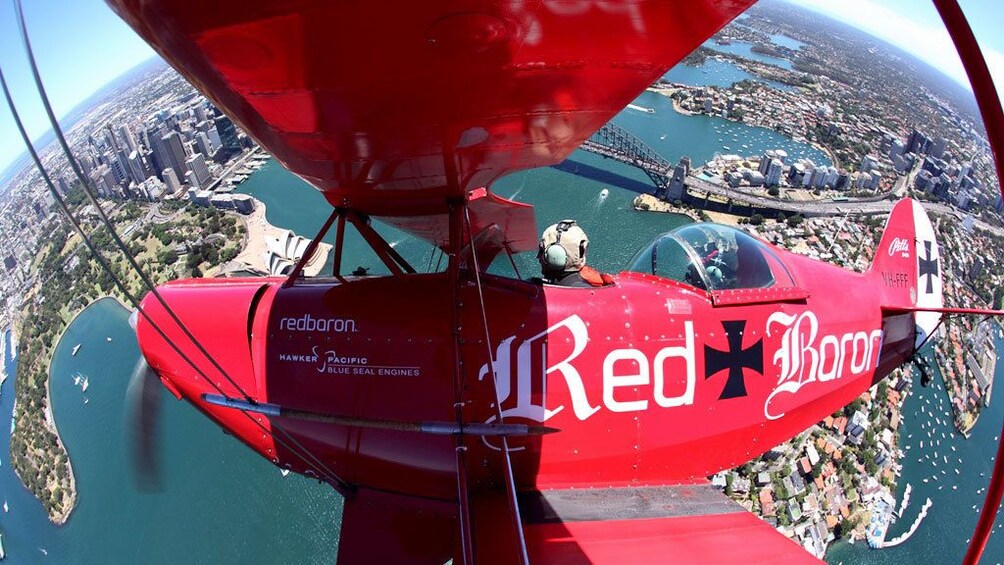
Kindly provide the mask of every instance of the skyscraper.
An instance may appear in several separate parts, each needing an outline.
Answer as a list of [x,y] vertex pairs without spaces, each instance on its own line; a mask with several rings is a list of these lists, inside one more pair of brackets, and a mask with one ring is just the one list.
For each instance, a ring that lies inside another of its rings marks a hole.
[[188,171],[185,165],[187,155],[180,134],[173,131],[162,137],[162,142],[171,166],[176,173]]
[[178,192],[181,188],[181,183],[178,178],[178,177],[173,169],[169,167],[163,170],[162,177],[169,193],[174,194]]
[[143,169],[141,158],[137,150],[133,150],[129,155],[127,159],[129,170],[131,180],[137,184],[141,183],[145,180],[147,175]]
[[137,151],[138,147],[137,141],[133,133],[127,124],[122,124],[118,129],[119,136],[127,148],[127,152]]
[[210,179],[210,173],[205,161],[204,157],[201,153],[197,153],[186,160],[185,164],[189,171],[193,172],[197,180],[198,185],[201,189],[207,187]]

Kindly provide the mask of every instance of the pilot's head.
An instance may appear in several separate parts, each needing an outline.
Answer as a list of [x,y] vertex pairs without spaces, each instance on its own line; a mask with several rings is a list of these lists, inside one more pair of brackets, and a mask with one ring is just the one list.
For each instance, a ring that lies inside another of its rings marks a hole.
[[577,225],[575,220],[563,220],[546,228],[542,234],[538,250],[538,259],[544,274],[549,274],[578,271],[585,265],[588,239],[584,231]]

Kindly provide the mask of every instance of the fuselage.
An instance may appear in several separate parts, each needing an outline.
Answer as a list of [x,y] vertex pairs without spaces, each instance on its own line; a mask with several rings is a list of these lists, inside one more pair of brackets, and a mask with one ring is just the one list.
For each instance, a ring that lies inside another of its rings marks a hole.
[[[776,250],[793,280],[787,288],[706,290],[648,273],[620,272],[614,285],[592,288],[566,288],[483,275],[485,327],[474,276],[465,272],[457,289],[444,273],[305,282],[283,289],[280,280],[177,281],[159,291],[243,391],[235,390],[191,345],[180,347],[219,387],[214,388],[142,321],[138,331],[143,352],[171,390],[187,398],[230,432],[275,464],[324,479],[322,468],[347,482],[420,497],[456,498],[456,437],[379,429],[252,415],[203,403],[201,393],[219,393],[306,411],[374,421],[426,422],[497,423],[496,396],[505,423],[545,424],[559,432],[508,439],[520,488],[674,484],[693,482],[756,457],[846,404],[901,361],[890,348],[912,336],[912,325],[884,330],[878,292],[867,292],[878,273],[859,274]],[[465,435],[473,488],[495,488],[501,484],[500,439]],[[163,329],[171,326],[150,296],[143,305]],[[306,460],[294,446],[302,446],[324,464]],[[179,344],[186,340],[173,330],[167,332]]]

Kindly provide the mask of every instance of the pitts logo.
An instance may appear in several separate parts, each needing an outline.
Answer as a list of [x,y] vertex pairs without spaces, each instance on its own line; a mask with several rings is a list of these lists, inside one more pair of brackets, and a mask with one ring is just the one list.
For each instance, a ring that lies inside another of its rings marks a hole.
[[[608,353],[602,362],[602,405],[589,398],[582,377],[573,363],[584,351],[589,338],[587,326],[578,315],[573,315],[514,346],[515,335],[504,339],[498,346],[495,364],[497,393],[503,406],[511,406],[501,412],[504,417],[518,417],[543,422],[565,409],[564,403],[550,408],[544,405],[548,378],[553,372],[562,377],[568,389],[574,414],[580,420],[585,420],[598,412],[603,405],[612,412],[645,411],[649,405],[649,399],[618,400],[620,389],[650,387],[651,400],[660,407],[669,408],[693,404],[696,384],[696,369],[693,322],[684,321],[683,345],[665,347],[656,352],[651,361],[642,351],[631,348],[616,349]],[[563,331],[570,333],[571,351],[562,359],[553,361],[549,366],[546,345],[547,338]],[[672,382],[673,391],[666,382],[667,375],[685,375],[685,384],[681,387]],[[480,367],[479,381],[490,374],[489,364]]]
[[782,417],[784,412],[776,414],[771,412],[771,403],[777,395],[784,393],[794,394],[809,383],[830,381],[846,375],[860,375],[875,367],[882,346],[883,334],[882,330],[874,330],[867,334],[861,331],[837,335],[827,334],[817,338],[819,324],[814,312],[806,311],[797,315],[790,315],[779,312],[773,314],[767,319],[766,336],[776,335],[780,328],[783,332],[780,345],[772,361],[781,369],[778,384],[765,401],[764,414],[767,419],[772,420]]
[[891,257],[897,253],[898,253],[904,258],[910,258],[909,249],[909,241],[905,238],[897,237],[893,239],[888,248],[888,255]]

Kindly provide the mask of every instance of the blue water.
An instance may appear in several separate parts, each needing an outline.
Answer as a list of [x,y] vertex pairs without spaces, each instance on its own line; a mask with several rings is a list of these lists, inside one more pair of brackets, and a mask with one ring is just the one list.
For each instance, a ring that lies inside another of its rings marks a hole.
[[711,86],[723,88],[727,88],[737,82],[745,80],[752,80],[766,84],[777,90],[786,91],[794,91],[795,87],[782,83],[764,79],[747,72],[730,62],[708,57],[704,63],[696,67],[683,64],[678,64],[664,75],[665,79],[675,83],[681,83],[696,86]]
[[786,59],[775,57],[753,52],[751,43],[739,41],[733,41],[728,45],[719,45],[713,39],[703,42],[703,46],[720,52],[733,54],[741,57],[758,61],[788,70],[792,70],[792,63]]
[[781,34],[772,34],[770,37],[771,41],[777,45],[795,50],[799,50],[806,44],[797,40]]
[[[125,388],[139,352],[127,320],[128,312],[110,299],[90,305],[70,326],[56,350],[52,365],[51,390],[55,420],[71,458],[78,489],[78,504],[65,527],[51,525],[40,503],[23,487],[8,464],[9,438],[6,432],[13,405],[13,377],[4,383],[0,402],[0,442],[4,463],[0,470],[0,497],[7,500],[11,512],[0,517],[8,559],[11,563],[167,563],[268,562],[329,563],[336,550],[342,500],[329,488],[298,476],[281,477],[277,469],[226,434],[190,406],[162,391],[164,490],[153,494],[139,493],[132,487],[123,410]],[[89,387],[85,394],[73,382],[74,374],[88,375]],[[70,353],[77,342],[82,346],[75,357]]]
[[[906,416],[901,427],[901,447],[905,452],[903,474],[898,483],[897,508],[907,483],[913,484],[910,503],[902,518],[889,528],[887,539],[893,539],[909,529],[927,498],[932,499],[933,505],[919,528],[908,541],[897,547],[879,550],[869,550],[863,541],[853,545],[842,542],[832,546],[826,557],[829,563],[863,563],[889,565],[904,563],[961,563],[981,510],[998,443],[995,439],[1001,432],[1004,415],[1001,385],[1004,381],[1004,342],[998,335],[996,342],[998,357],[994,376],[995,388],[990,406],[984,409],[968,440],[956,432],[951,424],[951,411],[939,370],[930,388],[921,388],[915,374],[913,392],[905,402],[903,412]],[[991,538],[987,545],[982,563],[992,564],[1004,561],[1004,512],[999,512]],[[937,466],[931,464],[937,451]],[[934,417],[941,418],[942,424],[937,424]],[[941,441],[931,448],[931,441]],[[925,448],[918,447],[922,440]]]

